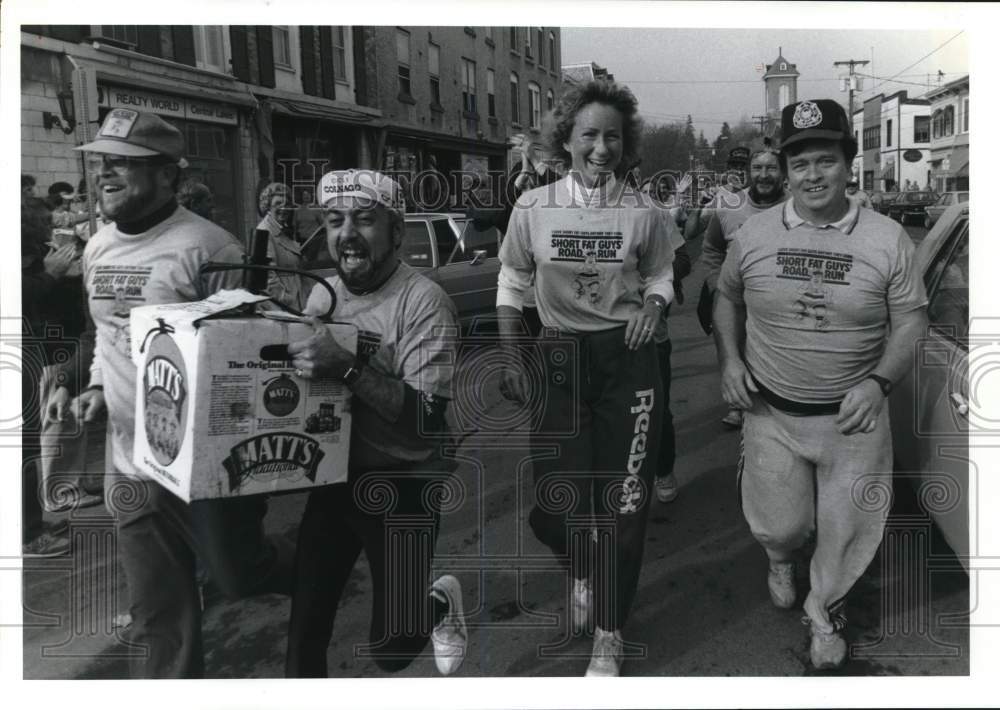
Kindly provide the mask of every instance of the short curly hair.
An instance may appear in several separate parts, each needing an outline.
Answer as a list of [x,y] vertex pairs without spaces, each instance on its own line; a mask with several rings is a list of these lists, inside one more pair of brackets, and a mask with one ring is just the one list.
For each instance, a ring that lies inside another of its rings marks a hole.
[[570,139],[577,115],[587,104],[598,103],[613,107],[622,115],[623,131],[623,155],[615,173],[620,176],[639,161],[639,147],[642,130],[642,121],[638,113],[638,101],[629,88],[612,81],[595,80],[582,84],[571,86],[561,94],[552,112],[548,125],[546,140],[552,152],[568,169],[572,164],[572,157],[563,145]]
[[264,217],[268,212],[270,208],[270,204],[274,196],[279,194],[284,195],[289,202],[293,201],[292,191],[286,184],[274,182],[267,185],[261,190],[258,201],[258,210],[259,216]]

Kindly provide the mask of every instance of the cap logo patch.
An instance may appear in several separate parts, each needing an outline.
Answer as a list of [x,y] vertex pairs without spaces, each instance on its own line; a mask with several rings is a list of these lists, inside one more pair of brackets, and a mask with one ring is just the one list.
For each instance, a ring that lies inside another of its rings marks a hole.
[[800,129],[810,128],[820,124],[823,120],[823,116],[817,104],[811,101],[805,101],[798,104],[793,115],[792,122],[794,127]]
[[117,108],[111,111],[100,131],[100,135],[123,139],[127,138],[139,116],[138,112],[133,110]]

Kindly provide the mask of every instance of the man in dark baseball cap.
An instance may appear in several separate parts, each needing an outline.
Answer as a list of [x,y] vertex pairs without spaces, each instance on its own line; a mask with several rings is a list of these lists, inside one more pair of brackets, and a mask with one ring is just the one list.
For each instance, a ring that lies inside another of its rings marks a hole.
[[795,564],[806,541],[815,533],[815,548],[809,561],[810,592],[801,604],[810,628],[810,658],[816,669],[838,667],[847,659],[845,598],[872,560],[883,535],[887,507],[858,504],[868,491],[891,489],[893,458],[886,394],[912,368],[914,348],[927,323],[925,289],[913,262],[913,243],[899,224],[848,199],[845,191],[857,145],[845,111],[835,100],[798,101],[782,110],[783,141],[779,158],[792,198],[751,218],[735,233],[720,273],[713,323],[722,367],[722,394],[728,404],[744,409],[740,474],[741,507],[751,530],[770,560],[766,583],[774,606],[786,609],[797,607]]

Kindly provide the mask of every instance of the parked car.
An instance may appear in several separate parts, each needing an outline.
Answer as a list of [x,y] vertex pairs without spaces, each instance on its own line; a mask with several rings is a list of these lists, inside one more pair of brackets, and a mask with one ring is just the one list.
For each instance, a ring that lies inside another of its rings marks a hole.
[[873,208],[881,214],[887,214],[889,206],[897,197],[900,193],[896,191],[881,191],[871,193],[870,198]]
[[969,411],[969,204],[950,206],[918,247],[914,262],[923,277],[928,295],[929,333],[918,342],[918,350],[913,357],[914,367],[892,390],[889,401],[896,475],[907,479],[917,489],[917,498],[961,563],[968,571],[970,548],[969,507],[977,488],[970,484],[969,474],[977,469],[968,461]]
[[927,191],[900,192],[894,201],[888,205],[887,213],[890,218],[897,220],[902,224],[906,224],[909,218],[916,217],[921,223],[925,215],[925,209],[935,203],[938,197],[936,193]]
[[948,207],[957,203],[967,203],[969,200],[969,191],[959,192],[953,191],[940,194],[937,201],[933,205],[929,206],[925,209],[924,227],[930,229]]
[[[412,213],[406,215],[404,221],[405,230],[399,253],[402,260],[439,284],[454,301],[463,325],[469,325],[474,318],[490,314],[495,311],[497,284],[500,265],[498,256],[501,234],[494,226],[481,231],[462,213]],[[335,274],[332,257],[316,240],[325,241],[325,228],[319,228],[303,247],[311,256],[307,268],[324,277]]]

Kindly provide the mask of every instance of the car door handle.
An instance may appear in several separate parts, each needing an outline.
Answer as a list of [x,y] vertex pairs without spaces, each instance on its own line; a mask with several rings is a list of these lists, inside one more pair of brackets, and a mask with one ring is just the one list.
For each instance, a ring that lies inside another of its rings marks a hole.
[[960,416],[968,418],[969,407],[968,402],[964,396],[957,392],[953,392],[950,396],[954,407]]

